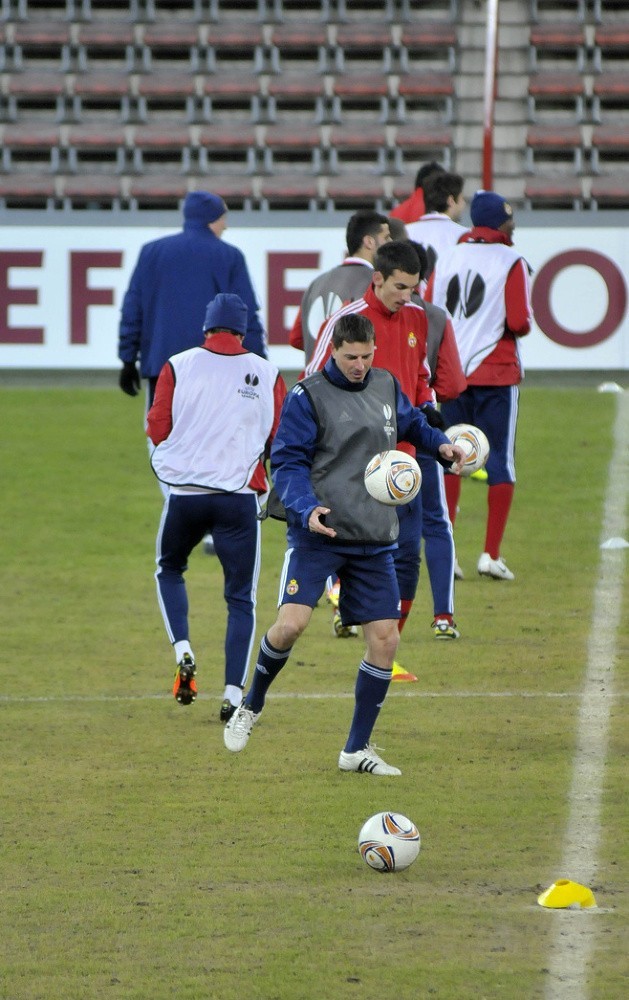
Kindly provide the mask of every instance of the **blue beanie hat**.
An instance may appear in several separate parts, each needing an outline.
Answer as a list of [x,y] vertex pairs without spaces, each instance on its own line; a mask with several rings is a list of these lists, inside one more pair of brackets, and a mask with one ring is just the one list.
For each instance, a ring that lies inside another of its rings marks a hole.
[[513,211],[511,206],[503,197],[496,193],[479,189],[474,195],[470,205],[470,214],[473,227],[485,227],[498,230],[504,222],[512,220],[513,216]]
[[219,219],[227,210],[225,203],[219,195],[203,191],[195,191],[187,194],[183,206],[183,215],[185,220],[196,221],[206,225]]
[[203,328],[203,332],[214,329],[226,329],[238,334],[245,335],[247,331],[248,311],[246,306],[238,295],[231,293],[218,293],[215,298],[208,303]]

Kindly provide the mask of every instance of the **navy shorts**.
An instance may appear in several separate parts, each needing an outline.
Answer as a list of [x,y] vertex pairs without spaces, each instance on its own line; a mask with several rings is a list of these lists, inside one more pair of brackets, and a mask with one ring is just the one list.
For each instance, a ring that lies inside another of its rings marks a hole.
[[400,618],[400,598],[394,563],[394,549],[370,549],[366,547],[359,553],[354,546],[350,553],[339,546],[300,546],[287,549],[280,582],[278,605],[299,604],[314,608],[321,598],[328,576],[338,576],[341,584],[339,609],[343,625],[356,625],[373,621]]
[[489,441],[490,453],[486,468],[489,485],[515,482],[515,444],[519,396],[519,390],[517,384],[507,386],[469,386],[457,399],[442,404],[441,413],[448,426],[460,423],[469,423],[483,430]]

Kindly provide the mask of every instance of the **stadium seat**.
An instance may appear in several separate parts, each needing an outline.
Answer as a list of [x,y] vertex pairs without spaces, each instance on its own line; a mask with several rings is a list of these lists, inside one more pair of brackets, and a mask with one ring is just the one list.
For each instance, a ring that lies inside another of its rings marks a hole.
[[141,0],[143,8],[141,20],[152,22],[164,17],[172,20],[174,11],[182,16],[187,22],[201,23],[208,18],[208,0]]
[[629,122],[603,126],[594,126],[591,141],[592,145],[591,156],[592,170],[594,174],[600,173],[602,168],[609,166],[623,165],[627,168],[626,179],[626,188],[629,202]]
[[595,23],[604,23],[609,20],[626,17],[627,11],[627,7],[626,0],[593,0],[593,15]]
[[85,123],[71,126],[68,131],[67,145],[68,155],[68,170],[73,173],[98,168],[111,171],[111,167],[119,174],[125,171],[127,138],[124,126],[113,123]]
[[133,210],[144,209],[174,209],[178,208],[188,191],[189,187],[187,180],[182,176],[173,174],[159,175],[148,174],[137,178],[132,178],[129,184],[129,191],[130,205]]
[[285,121],[288,117],[302,121],[306,114],[312,122],[320,123],[328,119],[326,96],[326,86],[324,77],[316,73],[303,74],[299,73],[286,74],[269,78],[268,87],[267,117],[269,122],[277,122],[280,115]]
[[85,118],[97,116],[117,119],[122,122],[130,121],[133,111],[131,78],[117,71],[90,71],[75,75],[72,87],[72,109],[74,120],[79,122]]
[[162,116],[166,114],[180,118],[189,123],[197,119],[197,88],[196,79],[193,74],[168,70],[160,70],[139,77],[137,85],[138,103],[138,118],[144,122],[154,115]]
[[273,26],[271,30],[270,51],[271,69],[273,73],[298,70],[305,73],[325,73],[328,69],[328,33],[325,25],[308,23],[296,24],[288,23]]
[[235,115],[252,123],[258,122],[261,117],[261,96],[259,79],[252,75],[247,75],[237,71],[229,73],[225,72],[202,76],[202,121],[210,123],[223,118],[232,121]]
[[201,125],[198,132],[199,160],[200,173],[219,173],[225,176],[228,172],[254,174],[257,168],[257,127],[248,123],[231,124],[222,122],[218,124],[207,124]]
[[594,34],[594,46],[593,55],[594,67],[597,72],[612,71],[627,66],[629,55],[629,21],[610,21],[603,24],[596,26]]
[[604,115],[608,120],[611,116],[625,118],[629,112],[629,72],[616,72],[612,73],[603,73],[593,79],[592,118],[597,123],[602,123]]
[[611,208],[629,208],[629,176],[626,172],[623,174],[593,177],[591,188],[591,205],[592,209]]
[[142,35],[142,70],[148,73],[158,68],[169,68],[198,73],[200,63],[199,56],[199,27],[194,23],[168,22],[158,22],[145,25]]
[[[220,175],[211,177],[211,190],[222,197],[230,209],[250,210],[256,201],[253,178],[244,175],[236,176],[232,175],[226,176]],[[203,186],[207,188],[208,182],[204,179]]]
[[49,209],[53,207],[56,196],[56,182],[53,174],[29,174],[17,172],[13,172],[7,175],[0,175],[0,206],[7,208],[13,207],[39,209]]
[[313,26],[320,22],[328,24],[333,16],[334,0],[267,0],[267,11],[265,21],[286,24],[293,22],[303,26],[306,22]]
[[59,128],[43,122],[33,122],[30,123],[9,124],[3,127],[1,139],[2,147],[2,170],[8,172],[18,169],[24,164],[35,170],[42,167],[54,173],[60,169],[60,153],[61,137]]
[[391,22],[374,23],[372,19],[364,22],[339,25],[336,30],[334,72],[339,73],[358,70],[362,72],[391,73],[393,64]]
[[558,176],[550,175],[538,175],[528,178],[525,183],[524,196],[527,209],[546,209],[557,208],[578,210],[582,207],[583,199],[582,183],[578,177],[563,174]]
[[94,209],[98,210],[116,208],[120,207],[123,195],[123,183],[120,178],[105,174],[89,174],[64,177],[61,182],[63,204],[66,209]]
[[583,75],[576,72],[549,72],[538,73],[529,77],[528,90],[528,108],[530,121],[535,122],[545,117],[554,119],[559,116],[579,122],[584,119],[585,84]]
[[128,22],[92,22],[76,25],[77,53],[78,67],[80,71],[106,69],[119,67],[130,74],[135,69],[136,63],[135,50],[136,38],[134,25]]
[[372,121],[387,122],[389,115],[389,86],[387,78],[380,73],[374,74],[348,74],[334,77],[332,87],[332,117],[335,122],[342,122],[346,115],[359,114],[370,117]]
[[529,64],[531,72],[536,72],[541,68],[565,67],[567,61],[571,62],[579,72],[583,72],[585,68],[586,40],[584,24],[577,22],[563,22],[547,22],[531,25],[529,39]]
[[359,174],[354,171],[337,177],[331,177],[326,180],[326,192],[328,208],[336,210],[356,210],[360,208],[375,208],[380,211],[384,211],[384,203],[386,196],[384,179],[372,174]]
[[301,166],[315,174],[320,173],[322,168],[322,142],[320,129],[314,124],[284,123],[286,124],[271,124],[266,127],[263,143],[263,163],[265,172],[271,175],[278,166],[294,168]]
[[422,74],[412,73],[401,75],[398,79],[396,94],[396,119],[401,122],[427,114],[445,124],[452,122],[454,102],[454,81],[451,74],[428,71]]
[[25,112],[34,117],[50,119],[51,114],[55,122],[63,122],[67,117],[66,92],[66,80],[63,73],[51,71],[36,70],[11,74],[6,85],[6,120],[16,122]]
[[73,0],[67,0],[68,8],[72,11],[69,16],[71,20],[76,21],[82,20],[87,22],[100,19],[105,20],[113,15],[115,19],[128,18],[131,23],[136,23],[144,18],[146,10],[144,0]]
[[192,140],[189,127],[175,122],[167,122],[161,125],[153,124],[137,126],[133,131],[132,143],[133,151],[133,167],[136,172],[141,174],[156,168],[159,170],[170,169],[185,173],[190,172],[192,166],[191,155]]
[[283,173],[277,173],[260,181],[260,191],[263,207],[269,209],[279,208],[306,209],[315,210],[319,197],[319,183],[316,177],[301,174]]
[[456,24],[459,12],[459,0],[400,0],[400,6],[399,19],[403,22],[415,22],[424,18],[427,20],[440,19]]
[[265,67],[263,26],[259,23],[242,20],[208,25],[207,32],[206,70],[211,73],[237,70],[248,73],[262,73]]
[[400,44],[400,68],[403,73],[408,73],[414,70],[434,66],[453,73],[456,68],[457,35],[454,24],[441,21],[432,22],[421,19],[414,23],[403,24],[401,29]]
[[329,141],[329,166],[332,173],[353,171],[357,165],[364,171],[367,167],[375,173],[382,174],[387,173],[388,159],[386,128],[378,123],[344,120],[342,124],[331,126]]
[[583,165],[583,157],[582,152],[583,140],[579,126],[564,126],[538,125],[529,127],[527,131],[526,168],[529,173],[535,173],[541,164],[556,166],[562,162],[570,165],[574,173],[579,173]]
[[446,170],[450,170],[452,163],[452,151],[453,135],[451,129],[447,126],[424,125],[421,121],[399,125],[395,131],[394,148],[394,168],[397,174],[403,174],[408,161],[415,163],[419,160],[428,162],[434,160],[441,162]]
[[64,72],[70,71],[72,65],[71,50],[71,27],[68,22],[58,21],[37,21],[23,23],[15,23],[13,34],[13,50],[12,65],[14,69],[21,70],[27,65],[29,69],[46,68]]

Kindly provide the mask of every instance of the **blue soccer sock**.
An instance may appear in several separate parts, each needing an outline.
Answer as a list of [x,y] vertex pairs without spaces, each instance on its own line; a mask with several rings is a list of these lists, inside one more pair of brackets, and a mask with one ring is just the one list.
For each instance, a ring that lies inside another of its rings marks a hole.
[[273,681],[284,666],[290,655],[292,648],[285,650],[278,650],[272,646],[265,634],[261,642],[251,687],[245,699],[246,706],[254,712],[259,713],[263,708],[267,691]]
[[355,709],[350,731],[345,748],[346,753],[352,753],[363,749],[368,743],[387,692],[391,680],[392,670],[377,667],[363,660],[360,665],[355,688]]

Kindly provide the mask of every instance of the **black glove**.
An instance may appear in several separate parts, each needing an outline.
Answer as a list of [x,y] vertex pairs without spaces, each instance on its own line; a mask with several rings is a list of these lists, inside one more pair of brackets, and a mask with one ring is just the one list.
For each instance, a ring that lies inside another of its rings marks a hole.
[[123,392],[131,396],[136,396],[140,390],[141,382],[139,373],[135,363],[129,362],[124,362],[119,377],[119,385]]
[[446,424],[440,412],[434,407],[429,404],[426,404],[420,408],[430,426],[441,430],[445,430]]

